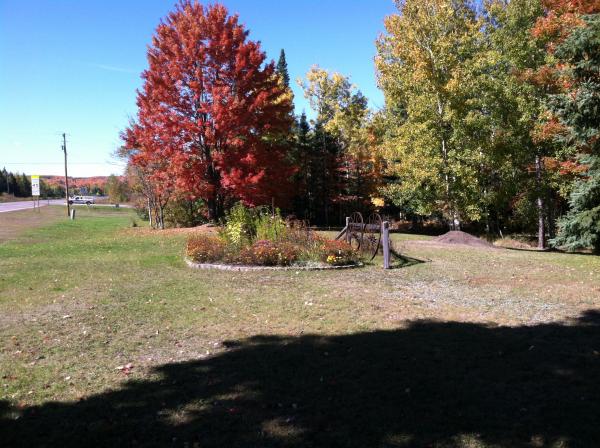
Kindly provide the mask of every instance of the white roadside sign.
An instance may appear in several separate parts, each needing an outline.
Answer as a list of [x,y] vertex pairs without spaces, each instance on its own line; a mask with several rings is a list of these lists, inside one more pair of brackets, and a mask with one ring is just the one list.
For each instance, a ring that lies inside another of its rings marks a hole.
[[32,175],[31,178],[31,186],[32,196],[40,196],[40,182],[39,175]]

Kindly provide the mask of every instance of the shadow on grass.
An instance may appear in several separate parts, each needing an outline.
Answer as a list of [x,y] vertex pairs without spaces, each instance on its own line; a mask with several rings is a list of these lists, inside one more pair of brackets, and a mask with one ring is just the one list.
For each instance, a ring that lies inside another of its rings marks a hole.
[[535,248],[524,248],[501,246],[496,246],[496,247],[512,251],[527,252],[547,253],[565,255],[571,256],[574,255],[595,256],[599,256],[600,254],[595,254],[590,251],[579,250],[581,251],[569,251],[550,247],[542,249]]
[[160,366],[157,371],[163,379],[130,382],[120,390],[108,391],[75,403],[52,402],[18,411],[5,402],[0,403],[0,438],[2,446],[134,446],[245,447],[429,447],[479,446],[512,447],[550,446],[597,447],[600,440],[600,313],[590,311],[570,325],[555,323],[526,327],[494,327],[467,323],[419,321],[401,329],[336,336],[309,335],[300,337],[260,336],[226,343],[227,350],[209,359]]
[[424,260],[416,258],[401,254],[401,253],[394,249],[392,249],[391,252],[390,269],[396,269],[405,268],[419,264],[425,263],[432,261],[428,259]]

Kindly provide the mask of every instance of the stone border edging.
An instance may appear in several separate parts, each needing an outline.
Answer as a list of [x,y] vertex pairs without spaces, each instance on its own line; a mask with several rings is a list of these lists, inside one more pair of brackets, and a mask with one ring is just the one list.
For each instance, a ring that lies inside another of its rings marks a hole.
[[359,263],[354,265],[336,266],[259,266],[237,265],[225,264],[199,263],[195,262],[186,257],[185,256],[184,260],[188,266],[195,269],[233,271],[239,271],[243,272],[252,271],[304,271],[331,270],[351,269],[355,268],[364,267],[364,263]]

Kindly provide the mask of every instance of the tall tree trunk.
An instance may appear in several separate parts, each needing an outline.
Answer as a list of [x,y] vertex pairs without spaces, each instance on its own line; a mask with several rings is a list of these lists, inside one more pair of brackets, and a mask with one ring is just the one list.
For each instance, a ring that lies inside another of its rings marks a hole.
[[556,223],[555,202],[551,199],[549,199],[546,204],[548,229],[548,234],[551,239],[556,237]]
[[411,215],[411,223],[410,230],[412,231],[416,231],[419,227],[419,223],[418,218],[415,214]]
[[149,198],[148,196],[147,201],[148,213],[149,219],[149,223],[151,228],[154,228],[153,223],[152,212],[150,196]]
[[208,214],[208,220],[211,222],[216,222],[217,218],[217,203],[216,199],[213,194],[212,197],[209,198],[207,202]]
[[218,191],[220,184],[219,174],[216,169],[212,155],[212,151],[210,147],[202,143],[203,153],[207,164],[206,171],[206,176],[210,185],[213,188],[207,201],[208,215],[208,220],[211,222],[216,222],[220,216],[219,214]]
[[155,202],[154,207],[154,211],[153,209],[155,226],[156,229],[160,229],[160,219],[159,208],[157,204]]
[[538,249],[545,249],[546,245],[545,224],[544,201],[542,187],[543,186],[542,171],[543,170],[541,157],[538,153],[535,160],[536,176],[537,198],[538,224]]
[[[450,196],[450,178],[449,174],[448,151],[445,135],[445,125],[443,120],[444,110],[444,106],[438,92],[437,99],[437,110],[441,132],[441,142],[440,140],[443,163],[443,171],[445,183],[445,201],[448,208],[449,219],[448,220],[449,230],[455,230],[455,220],[456,218],[454,208]],[[429,48],[428,50],[431,55],[431,51]]]

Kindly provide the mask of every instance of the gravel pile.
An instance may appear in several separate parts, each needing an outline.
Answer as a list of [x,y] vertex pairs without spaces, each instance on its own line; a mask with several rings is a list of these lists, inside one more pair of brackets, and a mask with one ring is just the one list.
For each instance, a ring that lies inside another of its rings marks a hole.
[[434,241],[438,243],[449,244],[457,244],[470,246],[475,247],[486,247],[490,248],[494,247],[492,244],[482,239],[462,231],[450,231],[434,239]]

